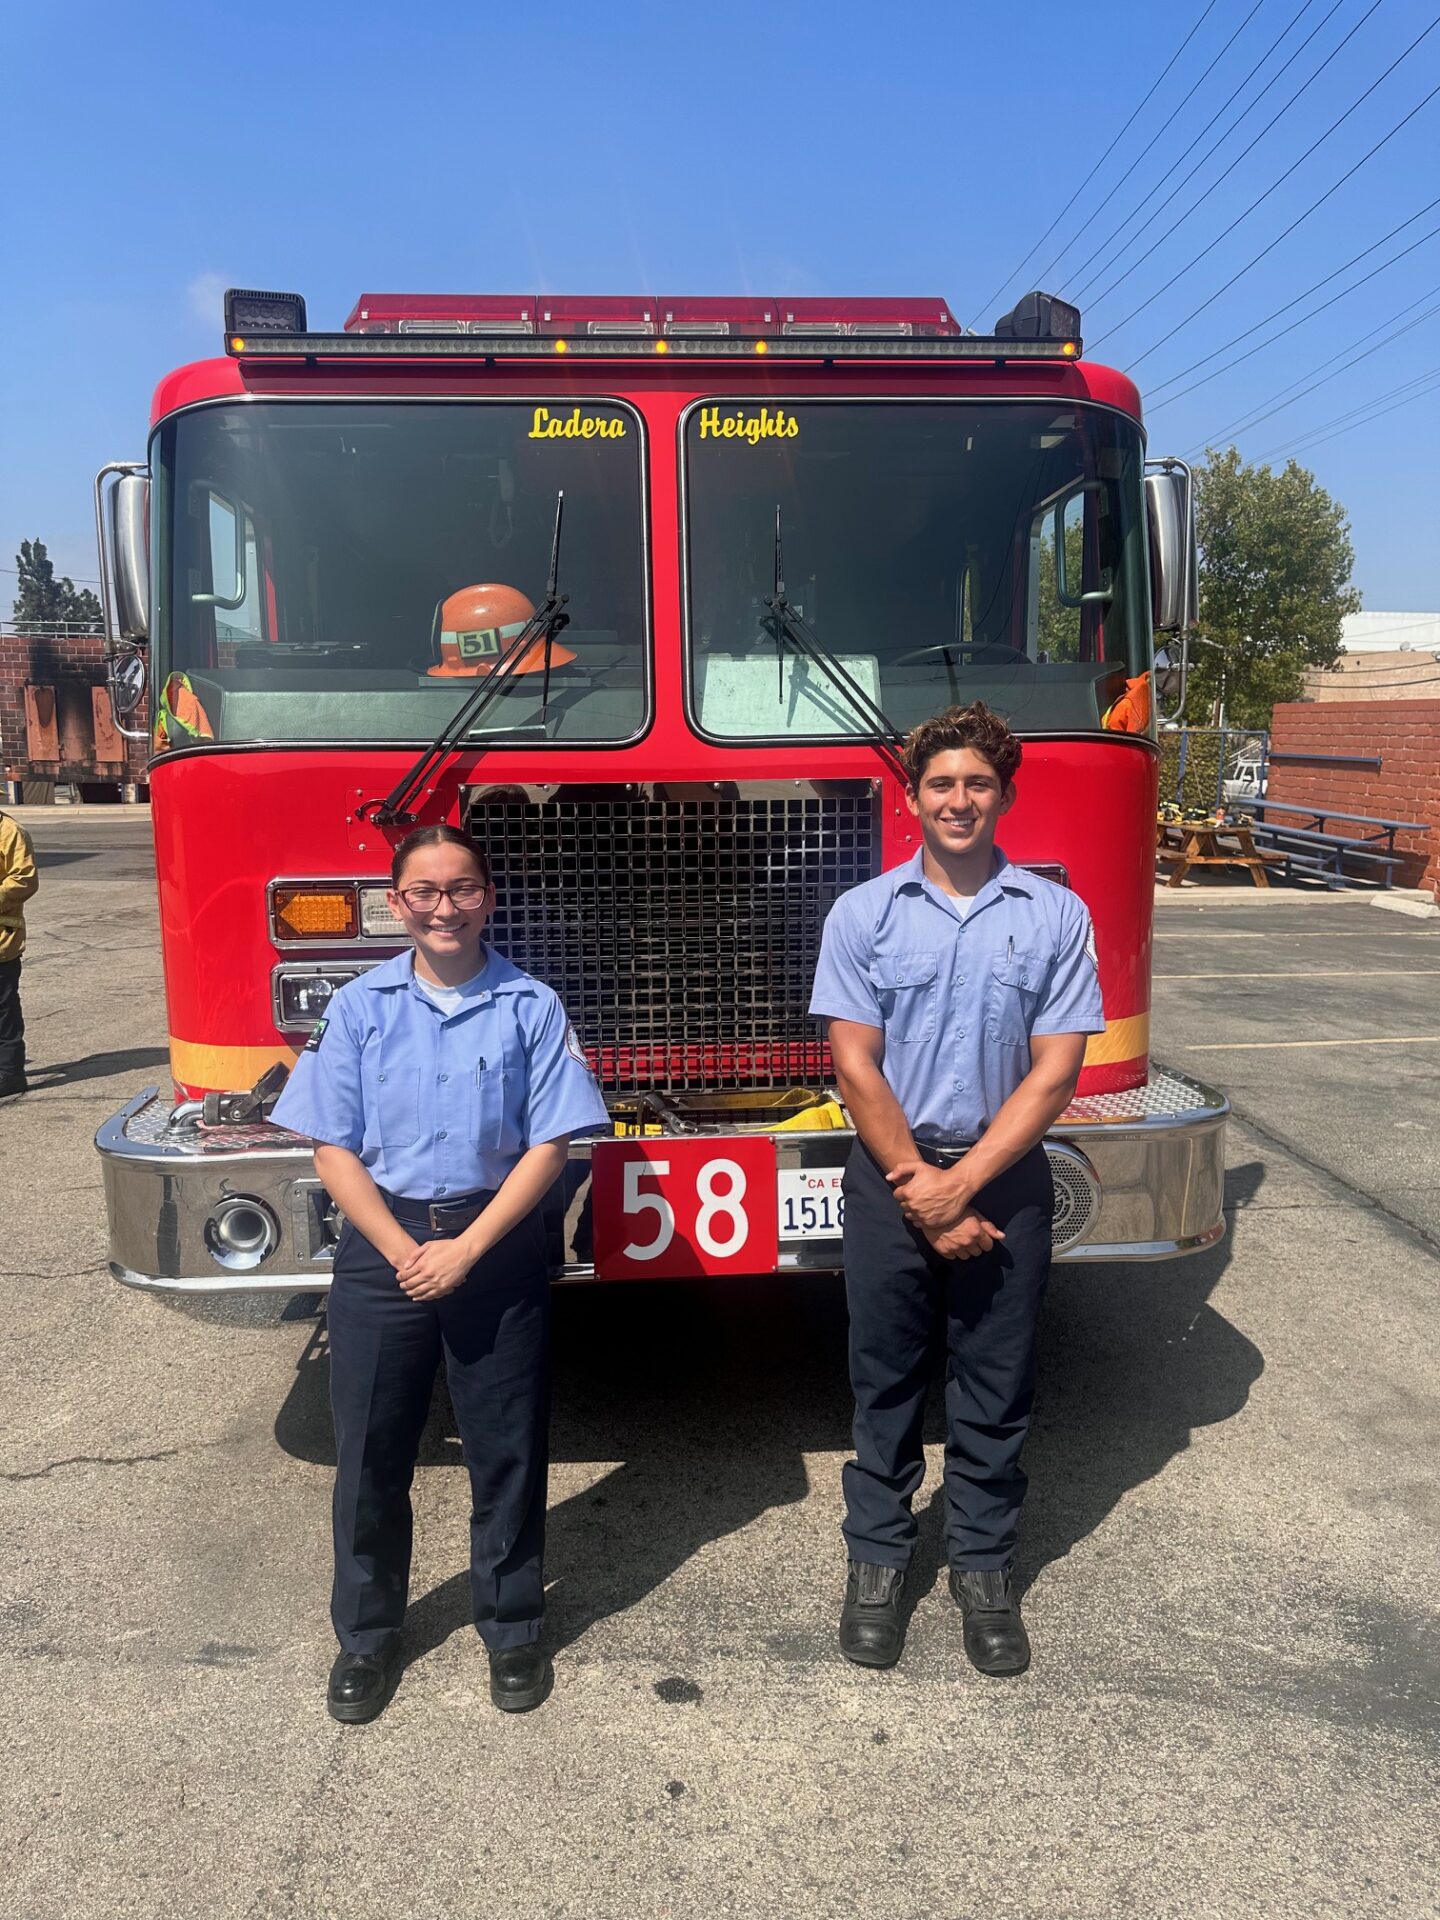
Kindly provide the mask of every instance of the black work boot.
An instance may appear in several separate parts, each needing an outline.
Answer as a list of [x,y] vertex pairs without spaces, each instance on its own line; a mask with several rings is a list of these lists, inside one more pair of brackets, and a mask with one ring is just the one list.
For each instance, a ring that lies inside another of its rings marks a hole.
[[356,1724],[367,1722],[378,1716],[388,1703],[398,1678],[398,1643],[394,1642],[379,1654],[340,1653],[332,1666],[327,1689],[327,1708],[332,1717],[343,1723]]
[[1022,1673],[1030,1662],[1030,1646],[1013,1586],[1011,1567],[988,1570],[951,1569],[949,1579],[950,1591],[963,1616],[963,1638],[966,1655],[977,1670],[989,1676],[1007,1676]]
[[525,1712],[539,1706],[547,1697],[553,1684],[553,1667],[550,1659],[535,1642],[489,1652],[490,1695],[493,1706],[504,1712]]
[[899,1605],[904,1573],[889,1566],[850,1561],[839,1629],[839,1646],[843,1654],[854,1663],[881,1668],[894,1665],[903,1650],[904,1632]]

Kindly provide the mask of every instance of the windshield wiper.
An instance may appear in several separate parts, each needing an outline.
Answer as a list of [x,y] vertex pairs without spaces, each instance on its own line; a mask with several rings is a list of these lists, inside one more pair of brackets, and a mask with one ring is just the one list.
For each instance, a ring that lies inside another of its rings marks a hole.
[[416,817],[408,808],[420,789],[459,745],[515,673],[529,650],[543,638],[544,660],[540,725],[543,732],[548,707],[554,638],[569,623],[568,594],[557,594],[557,587],[564,490],[558,492],[549,572],[545,600],[510,643],[501,651],[490,674],[471,693],[385,799],[365,801],[356,811],[356,818],[379,826],[410,825]]
[[865,737],[906,787],[910,784],[910,774],[900,754],[905,736],[873,698],[859,685],[838,657],[821,643],[788,598],[784,584],[781,509],[777,503],[775,519],[774,594],[765,598],[765,605],[771,610],[776,641],[780,696],[784,694],[783,647],[787,640],[795,653],[823,671],[833,685],[865,725]]

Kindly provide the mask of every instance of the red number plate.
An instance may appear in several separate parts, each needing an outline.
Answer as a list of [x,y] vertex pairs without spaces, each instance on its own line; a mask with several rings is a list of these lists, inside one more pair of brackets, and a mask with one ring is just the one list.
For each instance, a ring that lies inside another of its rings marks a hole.
[[593,1234],[597,1274],[606,1279],[683,1277],[694,1273],[761,1273],[774,1270],[778,1255],[776,1144],[764,1136],[710,1137],[704,1139],[667,1137],[597,1143],[592,1154]]

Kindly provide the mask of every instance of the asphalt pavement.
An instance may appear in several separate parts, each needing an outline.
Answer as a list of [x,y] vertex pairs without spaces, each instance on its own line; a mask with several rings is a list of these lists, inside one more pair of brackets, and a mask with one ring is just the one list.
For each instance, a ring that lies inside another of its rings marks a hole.
[[324,1323],[309,1300],[178,1306],[127,1292],[109,1280],[94,1126],[166,1067],[157,921],[143,814],[57,809],[30,823],[42,856],[24,987],[36,1092],[0,1105],[0,1272],[8,1291],[0,1430],[0,1637],[11,1687],[4,1723],[6,1906],[22,1920],[125,1916],[711,1916],[997,1917],[1430,1915],[1440,1899],[1434,1820],[1440,1728],[1440,1424],[1435,1387],[1440,1298],[1440,929],[1346,898],[1233,904],[1209,888],[1157,911],[1154,1052],[1232,1093],[1228,1240],[1189,1262],[1058,1269],[1043,1322],[1044,1359],[1021,1562],[1036,1660],[1021,1680],[988,1682],[968,1669],[940,1568],[937,1400],[905,1661],[886,1675],[850,1668],[833,1647],[844,1560],[837,1519],[848,1419],[843,1298],[826,1279],[573,1290],[557,1297],[549,1622],[559,1681],[542,1712],[508,1720],[489,1708],[484,1659],[465,1618],[466,1482],[442,1395],[424,1440],[405,1677],[381,1721],[342,1729],[326,1717],[329,1438]]

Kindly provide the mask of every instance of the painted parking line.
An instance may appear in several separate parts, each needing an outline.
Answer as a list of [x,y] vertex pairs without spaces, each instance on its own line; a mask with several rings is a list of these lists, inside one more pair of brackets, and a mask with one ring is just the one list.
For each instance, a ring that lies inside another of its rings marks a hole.
[[1322,979],[1378,977],[1422,977],[1440,974],[1438,968],[1376,968],[1372,969],[1308,969],[1289,971],[1258,972],[1231,970],[1210,972],[1174,973],[1155,973],[1152,977],[1157,980],[1213,980]]
[[1320,931],[1311,929],[1286,931],[1273,929],[1261,931],[1202,928],[1186,931],[1170,930],[1154,932],[1154,940],[1256,940],[1325,939],[1332,940],[1355,939],[1387,940],[1396,939],[1440,939],[1440,930],[1425,933],[1417,929]]
[[1440,1043],[1440,1034],[1432,1035],[1289,1041],[1248,1041],[1221,1043],[1203,1043],[1186,1045],[1185,1051],[1256,1050],[1334,1047],[1357,1047]]

